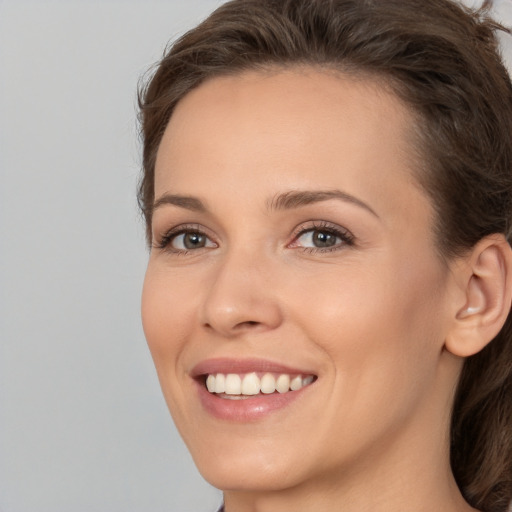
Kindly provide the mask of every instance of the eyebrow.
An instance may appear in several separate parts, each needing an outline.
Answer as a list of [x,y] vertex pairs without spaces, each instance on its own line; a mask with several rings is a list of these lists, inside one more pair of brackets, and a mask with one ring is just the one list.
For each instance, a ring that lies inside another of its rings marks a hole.
[[207,211],[207,209],[204,204],[201,200],[195,197],[172,194],[164,194],[155,201],[153,205],[153,211],[160,207],[164,205],[172,205],[176,206],[192,211],[201,212],[203,213]]
[[268,204],[269,210],[283,210],[299,208],[308,205],[329,200],[335,199],[350,203],[360,207],[366,210],[379,219],[378,214],[366,203],[354,196],[340,190],[321,190],[319,191],[292,191],[276,195]]
[[[276,211],[294,209],[316,203],[335,199],[344,201],[360,207],[366,210],[379,219],[378,214],[368,205],[364,202],[356,197],[340,190],[321,190],[319,191],[290,191],[283,193],[277,195],[267,202],[267,208],[271,211]],[[204,203],[197,197],[173,194],[163,194],[153,203],[153,211],[164,205],[172,205],[192,211],[203,213],[208,211]]]

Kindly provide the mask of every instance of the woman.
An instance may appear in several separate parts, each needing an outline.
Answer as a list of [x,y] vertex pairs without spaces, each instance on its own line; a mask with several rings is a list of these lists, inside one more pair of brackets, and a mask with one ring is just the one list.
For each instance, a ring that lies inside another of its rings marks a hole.
[[138,197],[146,219],[151,253],[144,286],[142,312],[146,336],[169,409],[203,477],[224,492],[225,512],[256,511],[507,511],[512,495],[512,345],[509,313],[512,293],[512,252],[509,245],[512,207],[512,85],[497,53],[494,24],[483,11],[473,13],[447,0],[232,0],[171,47],[140,96],[145,169]]

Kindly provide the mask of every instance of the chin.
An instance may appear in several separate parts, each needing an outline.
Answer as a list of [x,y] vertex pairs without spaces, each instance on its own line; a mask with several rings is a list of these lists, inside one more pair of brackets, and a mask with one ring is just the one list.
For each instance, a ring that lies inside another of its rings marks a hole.
[[234,458],[226,457],[223,461],[222,455],[210,461],[196,460],[196,464],[203,478],[213,486],[224,491],[229,490],[250,492],[277,491],[297,485],[301,480],[301,476],[294,471],[290,471],[290,467],[286,464],[276,463],[275,456],[266,461],[264,457],[251,457],[246,458],[242,456]]
[[268,439],[241,439],[233,435],[225,434],[222,439],[212,440],[211,435],[206,442],[192,443],[190,439],[186,441],[197,468],[205,480],[215,487],[222,490],[257,491],[267,490],[272,491],[294,486],[303,479],[307,465],[301,452],[295,445],[291,446],[284,442]]

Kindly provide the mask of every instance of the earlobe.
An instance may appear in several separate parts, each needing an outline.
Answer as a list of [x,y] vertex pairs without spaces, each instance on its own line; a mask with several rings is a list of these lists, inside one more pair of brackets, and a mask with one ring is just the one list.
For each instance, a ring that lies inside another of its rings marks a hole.
[[462,357],[468,357],[475,354],[484,348],[500,331],[510,311],[512,298],[512,251],[510,246],[503,235],[491,235],[481,240],[465,258],[466,264],[458,266],[455,272],[460,273],[458,282],[462,283],[464,303],[456,312],[451,329],[445,341],[445,348],[454,355]]

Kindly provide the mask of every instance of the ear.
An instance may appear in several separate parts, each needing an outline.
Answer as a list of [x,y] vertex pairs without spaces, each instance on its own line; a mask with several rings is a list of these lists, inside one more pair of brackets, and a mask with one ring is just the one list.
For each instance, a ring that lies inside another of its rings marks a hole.
[[499,332],[504,324],[511,309],[512,293],[512,249],[503,235],[496,234],[486,237],[480,241],[464,259],[464,264],[456,266],[453,271],[458,274],[456,280],[461,292],[458,296],[452,326],[445,341],[445,348],[454,355],[462,357],[467,357],[475,354],[484,348]]

